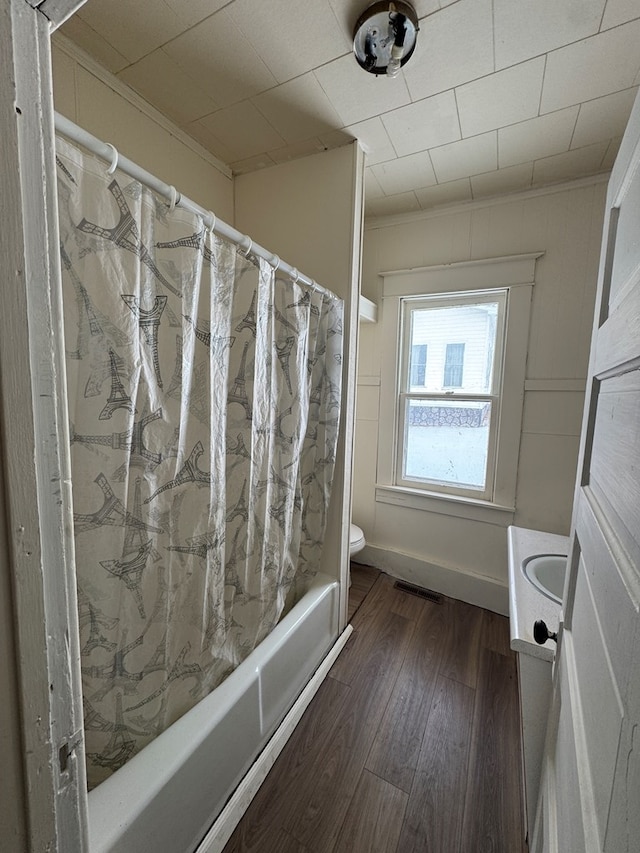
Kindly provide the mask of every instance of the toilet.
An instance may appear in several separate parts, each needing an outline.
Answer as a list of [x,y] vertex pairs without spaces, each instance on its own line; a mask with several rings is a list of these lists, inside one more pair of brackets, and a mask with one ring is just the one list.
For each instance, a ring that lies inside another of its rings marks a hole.
[[351,559],[364,548],[366,543],[364,534],[361,528],[351,522],[350,527],[350,548],[349,555]]

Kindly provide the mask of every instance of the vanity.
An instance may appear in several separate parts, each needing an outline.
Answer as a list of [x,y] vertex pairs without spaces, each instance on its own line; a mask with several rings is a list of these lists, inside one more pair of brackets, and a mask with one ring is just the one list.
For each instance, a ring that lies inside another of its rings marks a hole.
[[[524,782],[523,788],[527,835],[532,838],[536,812],[547,718],[551,700],[552,680],[552,668],[557,644],[550,636],[557,633],[561,618],[561,603],[569,541],[569,537],[511,526],[508,531],[510,645],[517,654],[521,720],[521,730]],[[541,625],[537,629],[538,641],[534,637],[534,623],[539,620],[545,623],[549,639]]]

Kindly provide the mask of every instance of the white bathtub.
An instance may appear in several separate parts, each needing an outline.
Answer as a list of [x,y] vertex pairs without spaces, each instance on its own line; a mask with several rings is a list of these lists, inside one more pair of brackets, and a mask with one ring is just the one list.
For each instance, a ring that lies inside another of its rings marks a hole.
[[89,853],[189,853],[196,849],[242,778],[277,727],[336,639],[338,632],[338,583],[325,575],[317,575],[309,590],[273,631],[221,685],[89,794]]

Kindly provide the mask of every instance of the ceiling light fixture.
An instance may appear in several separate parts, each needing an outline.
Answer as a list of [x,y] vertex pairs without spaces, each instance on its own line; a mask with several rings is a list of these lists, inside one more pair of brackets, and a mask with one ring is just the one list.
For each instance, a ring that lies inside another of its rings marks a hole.
[[358,20],[354,30],[353,48],[356,59],[363,69],[376,75],[397,76],[414,51],[419,27],[416,12],[409,3],[396,0],[396,2],[377,2],[368,7]]

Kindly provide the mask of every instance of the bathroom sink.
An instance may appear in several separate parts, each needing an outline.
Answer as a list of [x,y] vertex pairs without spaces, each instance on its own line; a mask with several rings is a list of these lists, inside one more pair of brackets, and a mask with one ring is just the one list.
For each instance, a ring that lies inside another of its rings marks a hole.
[[522,568],[527,579],[545,596],[558,603],[562,603],[567,560],[567,555],[551,554],[543,554],[530,557],[523,562]]

